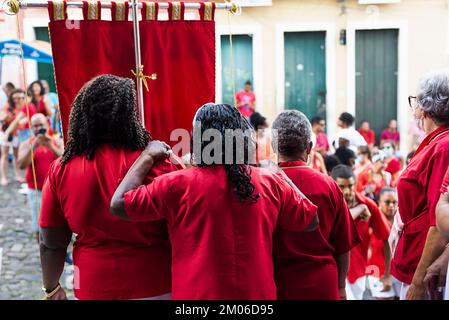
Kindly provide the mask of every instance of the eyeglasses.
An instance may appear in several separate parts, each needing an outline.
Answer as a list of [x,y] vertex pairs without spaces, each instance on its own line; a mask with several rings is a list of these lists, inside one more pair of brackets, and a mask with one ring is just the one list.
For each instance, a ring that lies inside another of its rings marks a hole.
[[418,100],[416,96],[409,96],[408,99],[409,105],[410,107],[413,111],[417,109],[419,106]]

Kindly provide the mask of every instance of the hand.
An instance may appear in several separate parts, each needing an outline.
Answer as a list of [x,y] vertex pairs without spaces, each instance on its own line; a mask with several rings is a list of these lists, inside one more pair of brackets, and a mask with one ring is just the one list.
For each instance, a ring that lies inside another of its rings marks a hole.
[[365,204],[364,204],[359,205],[363,208],[363,210],[359,216],[361,220],[365,221],[365,222],[369,221],[369,220],[371,216],[371,214],[368,208]]
[[48,147],[50,146],[51,138],[49,136],[40,134],[38,134],[34,142],[34,147],[40,146],[44,146]]
[[142,155],[151,157],[154,162],[160,161],[165,159],[168,157],[171,150],[169,145],[168,145],[164,142],[163,142],[155,140],[150,142],[142,153]]
[[379,282],[380,281],[383,285],[383,286],[382,292],[387,292],[391,290],[392,286],[392,278],[389,274],[388,276],[384,275],[380,278]]
[[68,300],[65,292],[63,288],[61,287],[52,297],[45,299],[48,300]]
[[427,268],[425,277],[423,281],[425,286],[429,291],[431,295],[431,299],[435,298],[442,295],[443,291],[442,289],[445,285],[447,272],[448,268],[449,258],[449,249],[446,249],[441,256],[437,259]]
[[344,288],[339,288],[339,292],[340,300],[347,300],[346,291],[347,290],[343,287]]
[[425,286],[422,284],[419,285],[412,283],[409,288],[406,295],[406,300],[425,300],[427,295],[427,291]]

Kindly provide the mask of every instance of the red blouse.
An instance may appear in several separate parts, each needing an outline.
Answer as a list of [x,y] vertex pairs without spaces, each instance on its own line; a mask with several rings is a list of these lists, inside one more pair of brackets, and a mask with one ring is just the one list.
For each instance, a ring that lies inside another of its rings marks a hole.
[[287,230],[281,227],[277,227],[274,240],[275,274],[278,295],[278,299],[299,300],[308,300],[339,299],[338,282],[338,270],[336,257],[347,252],[360,243],[360,239],[355,225],[341,191],[337,184],[329,177],[314,170],[301,161],[280,163],[279,165],[298,188],[318,207],[319,229],[311,232],[295,232]]
[[406,169],[402,173],[398,180],[397,188],[398,190],[398,205],[401,218],[405,225],[402,235],[397,245],[394,257],[392,261],[391,272],[397,279],[407,284],[411,283],[417,266],[421,257],[426,240],[429,228],[436,225],[436,218],[435,211],[440,195],[440,191],[444,176],[449,166],[449,126],[445,127],[440,127],[426,137],[417,150]]
[[260,195],[256,202],[239,200],[223,166],[218,165],[202,168],[191,168],[179,171],[157,178],[149,185],[144,185],[125,194],[125,210],[132,221],[167,220],[172,248],[172,272],[173,276],[172,291],[173,299],[223,299],[227,300],[242,299],[276,300],[276,288],[273,275],[272,238],[277,224],[291,230],[301,231],[311,223],[317,209],[310,201],[303,199],[280,177],[264,169],[251,168],[251,180],[255,187],[255,193]]
[[[76,156],[63,166],[59,159],[53,163],[43,189],[40,226],[44,228],[62,227],[67,226],[77,235],[73,250],[73,259],[75,267],[74,282],[74,292],[77,299],[133,299],[157,296],[171,291],[171,250],[166,225],[163,221],[149,222],[129,222],[113,216],[109,211],[110,201],[119,183],[141,152],[115,148],[109,145],[103,145],[97,149],[93,160],[88,160],[83,156]],[[168,161],[155,164],[146,179],[146,183],[150,183],[155,177],[178,169]]]

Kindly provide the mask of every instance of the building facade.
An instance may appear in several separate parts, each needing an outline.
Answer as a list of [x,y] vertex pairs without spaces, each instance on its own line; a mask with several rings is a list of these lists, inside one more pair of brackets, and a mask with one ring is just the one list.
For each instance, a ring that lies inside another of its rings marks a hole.
[[[246,80],[252,81],[257,101],[257,110],[272,121],[278,112],[287,109],[299,109],[308,116],[321,115],[326,118],[328,134],[336,133],[338,115],[345,110],[355,115],[357,124],[362,120],[368,120],[379,135],[390,119],[398,119],[402,138],[407,136],[412,117],[408,105],[407,96],[414,95],[420,77],[430,71],[447,68],[449,64],[449,0],[239,0],[243,5],[242,15],[230,15],[223,10],[216,11],[216,101],[232,103],[233,87],[231,79],[233,72],[237,91],[241,89]],[[30,9],[21,11],[20,19],[25,41],[38,39],[48,41],[48,15],[46,9]],[[19,86],[21,75],[18,58],[4,58],[2,82],[13,81]],[[43,77],[52,83],[52,66],[27,61],[27,82]],[[0,40],[17,37],[15,17],[10,17],[0,13]],[[409,150],[409,140],[402,139],[401,149]],[[229,33],[232,34],[233,54],[230,53]],[[81,17],[81,12],[73,10],[70,16]]]

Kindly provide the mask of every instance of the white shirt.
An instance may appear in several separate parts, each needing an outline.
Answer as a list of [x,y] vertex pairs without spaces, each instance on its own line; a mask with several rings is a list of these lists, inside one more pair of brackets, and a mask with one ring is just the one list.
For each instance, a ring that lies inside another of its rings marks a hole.
[[351,127],[349,128],[342,129],[333,137],[332,142],[332,146],[335,146],[336,150],[339,146],[339,139],[341,138],[349,141],[349,145],[348,147],[355,152],[357,152],[357,148],[360,146],[365,146],[368,144],[367,143],[363,137],[358,131]]

